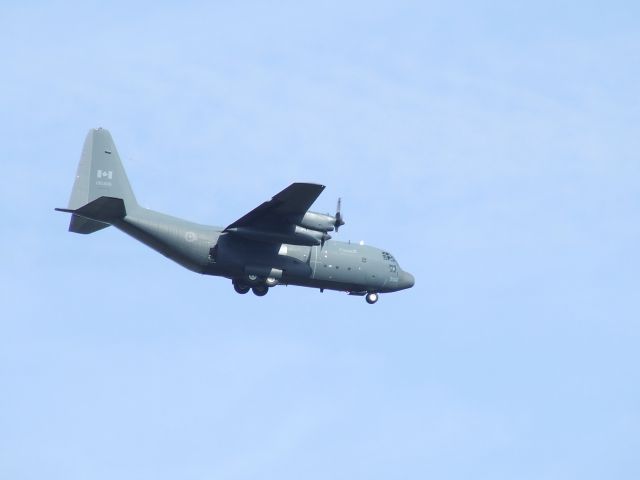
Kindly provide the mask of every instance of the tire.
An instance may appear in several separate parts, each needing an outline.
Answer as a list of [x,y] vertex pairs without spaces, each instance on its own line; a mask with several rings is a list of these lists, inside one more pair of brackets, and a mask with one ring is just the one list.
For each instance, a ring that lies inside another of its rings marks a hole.
[[248,293],[251,288],[247,285],[240,283],[234,283],[233,286],[236,292],[240,294],[244,294]]
[[267,294],[269,289],[270,288],[265,285],[257,285],[253,287],[252,286],[252,290],[255,295],[261,297]]
[[373,292],[369,293],[365,296],[365,298],[366,302],[369,304],[374,304],[378,301],[379,297],[379,296],[377,293]]

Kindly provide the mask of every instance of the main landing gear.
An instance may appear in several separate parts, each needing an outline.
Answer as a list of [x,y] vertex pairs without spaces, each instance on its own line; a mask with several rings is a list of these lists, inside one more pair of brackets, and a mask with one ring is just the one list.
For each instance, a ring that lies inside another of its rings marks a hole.
[[270,288],[266,285],[257,285],[252,287],[252,290],[255,295],[261,297],[267,294]]
[[269,287],[265,284],[259,284],[252,286],[246,284],[241,282],[233,282],[233,286],[235,291],[240,294],[245,294],[252,290],[255,295],[260,297],[265,295],[269,292]]
[[244,294],[248,293],[251,288],[248,285],[240,283],[235,283],[234,281],[233,285],[236,292],[240,294]]
[[371,292],[366,294],[365,299],[368,304],[374,304],[378,301],[379,297],[379,295],[378,294],[374,292]]

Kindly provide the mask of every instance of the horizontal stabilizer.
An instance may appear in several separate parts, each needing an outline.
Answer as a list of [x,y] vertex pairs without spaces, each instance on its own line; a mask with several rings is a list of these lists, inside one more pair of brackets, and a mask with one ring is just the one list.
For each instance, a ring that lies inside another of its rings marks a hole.
[[69,226],[69,231],[73,232],[86,234],[94,232],[107,227],[113,222],[126,216],[126,211],[123,199],[103,196],[77,209],[69,209],[57,208],[54,210],[73,214]]
[[72,215],[68,230],[69,231],[74,233],[87,234],[93,233],[99,230],[106,228],[110,226],[110,224],[102,222],[92,220],[82,217],[76,215]]

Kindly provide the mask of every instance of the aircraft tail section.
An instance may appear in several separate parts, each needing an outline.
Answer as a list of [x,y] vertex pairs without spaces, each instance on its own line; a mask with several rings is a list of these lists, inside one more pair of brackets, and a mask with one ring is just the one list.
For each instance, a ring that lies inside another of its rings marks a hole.
[[112,223],[126,216],[126,209],[123,199],[103,196],[77,209],[68,209],[56,208],[55,210],[73,214],[70,225],[69,230],[76,233],[91,233],[107,227]]
[[98,128],[90,130],[86,137],[67,209],[55,209],[73,214],[69,226],[71,232],[88,234],[107,227],[113,221],[117,218],[122,218],[126,215],[126,211],[136,207],[137,203],[111,135],[107,129]]

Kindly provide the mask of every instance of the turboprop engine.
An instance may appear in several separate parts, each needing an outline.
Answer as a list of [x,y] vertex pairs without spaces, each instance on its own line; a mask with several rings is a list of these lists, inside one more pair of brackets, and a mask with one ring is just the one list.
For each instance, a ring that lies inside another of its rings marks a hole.
[[326,241],[332,238],[327,232],[335,230],[337,232],[340,226],[345,224],[340,211],[342,201],[338,198],[337,210],[335,215],[317,213],[309,211],[302,215],[290,216],[287,218],[289,225],[284,229],[260,228],[243,226],[243,225],[226,227],[225,231],[231,234],[241,236],[253,240],[284,243],[295,245],[314,246],[323,246]]
[[242,227],[235,227],[226,229],[229,233],[241,236],[249,239],[261,241],[269,241],[296,245],[313,246],[320,245],[332,237],[326,233],[309,229],[295,225],[292,231],[276,231],[264,230]]
[[320,232],[326,232],[333,231],[336,223],[336,217],[331,215],[318,213],[309,211],[296,223],[302,227]]
[[291,220],[295,224],[306,229],[313,230],[326,233],[334,230],[338,232],[339,227],[345,224],[344,220],[341,213],[341,200],[339,197],[337,204],[336,213],[335,215],[325,214],[309,211],[302,216]]
[[[326,233],[322,231],[318,231],[298,226],[295,226],[294,235],[299,239],[303,241],[302,245],[303,244],[319,245],[323,243],[332,237]],[[308,242],[310,243],[306,243],[305,240]]]

